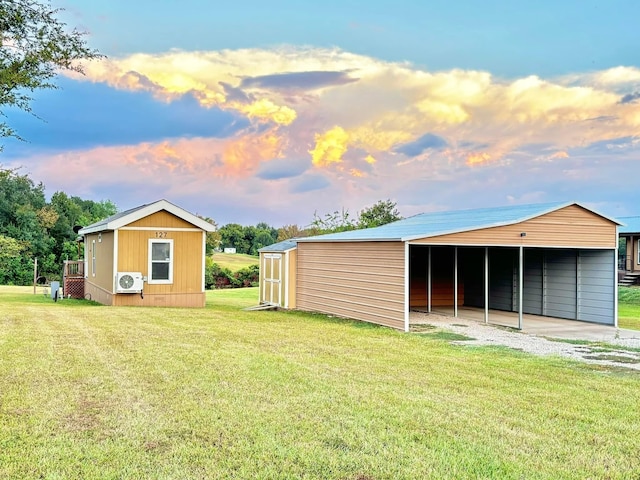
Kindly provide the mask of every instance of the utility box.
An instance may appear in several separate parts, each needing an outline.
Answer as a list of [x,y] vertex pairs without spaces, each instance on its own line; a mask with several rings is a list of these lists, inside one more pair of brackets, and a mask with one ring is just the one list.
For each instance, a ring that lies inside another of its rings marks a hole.
[[50,289],[51,297],[55,302],[59,298],[60,292],[60,282],[58,281],[52,281],[50,285]]

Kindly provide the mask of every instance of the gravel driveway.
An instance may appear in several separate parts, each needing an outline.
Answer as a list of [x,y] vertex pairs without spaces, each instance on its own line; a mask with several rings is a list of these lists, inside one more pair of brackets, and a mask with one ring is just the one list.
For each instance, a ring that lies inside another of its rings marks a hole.
[[478,346],[483,345],[500,345],[537,355],[556,355],[593,364],[623,367],[635,370],[640,370],[640,331],[636,338],[614,339],[605,342],[589,342],[584,344],[568,343],[574,340],[564,341],[560,339],[551,340],[545,337],[525,333],[515,330],[468,320],[433,314],[427,314],[412,326],[412,331],[418,333],[422,332],[426,334],[435,332],[433,328],[453,332],[471,338],[467,340],[451,340],[453,344]]

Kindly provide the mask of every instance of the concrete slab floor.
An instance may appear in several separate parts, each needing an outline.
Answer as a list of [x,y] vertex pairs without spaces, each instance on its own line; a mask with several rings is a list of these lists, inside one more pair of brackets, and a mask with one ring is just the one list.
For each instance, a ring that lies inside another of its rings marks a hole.
[[[596,341],[615,343],[616,340],[636,340],[640,342],[640,331],[616,328],[616,327],[587,322],[524,314],[522,332],[533,335],[574,340]],[[509,312],[489,310],[489,325],[514,328],[518,328],[518,314],[514,312]],[[458,311],[458,318],[484,323],[484,309],[461,307]],[[410,319],[410,324],[430,323],[427,316],[423,315],[425,309],[415,309],[420,314]],[[432,313],[452,317],[454,312],[452,307],[448,308],[439,307],[432,309]]]

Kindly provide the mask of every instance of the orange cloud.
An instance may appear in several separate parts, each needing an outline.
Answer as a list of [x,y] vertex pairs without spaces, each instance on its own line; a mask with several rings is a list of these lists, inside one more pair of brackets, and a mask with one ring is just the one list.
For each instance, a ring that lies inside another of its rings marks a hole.
[[365,162],[366,162],[371,165],[376,163],[376,159],[371,155],[370,154],[365,157]]
[[268,99],[264,98],[258,101],[245,105],[234,103],[229,105],[235,105],[236,109],[246,114],[250,118],[257,118],[261,120],[269,120],[281,125],[289,125],[296,119],[296,111],[286,106],[278,106]]
[[473,166],[480,165],[487,162],[491,160],[491,156],[487,153],[479,152],[481,153],[472,153],[467,155],[466,160],[466,164],[469,166]]
[[350,170],[350,174],[354,177],[361,178],[359,177],[364,177],[367,175],[359,169],[353,168]]
[[308,152],[312,155],[312,163],[318,167],[323,167],[342,162],[342,157],[346,152],[349,139],[349,134],[341,127],[337,126],[323,133],[315,135],[316,147]]
[[270,131],[258,136],[246,135],[226,143],[222,155],[222,160],[229,171],[236,174],[245,173],[251,173],[261,162],[280,157],[282,149],[282,140],[275,131]]

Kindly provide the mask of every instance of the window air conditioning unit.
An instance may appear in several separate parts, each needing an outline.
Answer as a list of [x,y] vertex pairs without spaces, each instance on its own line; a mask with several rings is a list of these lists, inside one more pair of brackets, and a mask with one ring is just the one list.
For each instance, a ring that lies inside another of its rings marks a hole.
[[116,275],[116,293],[138,293],[142,291],[144,283],[142,273],[138,272],[118,272]]

